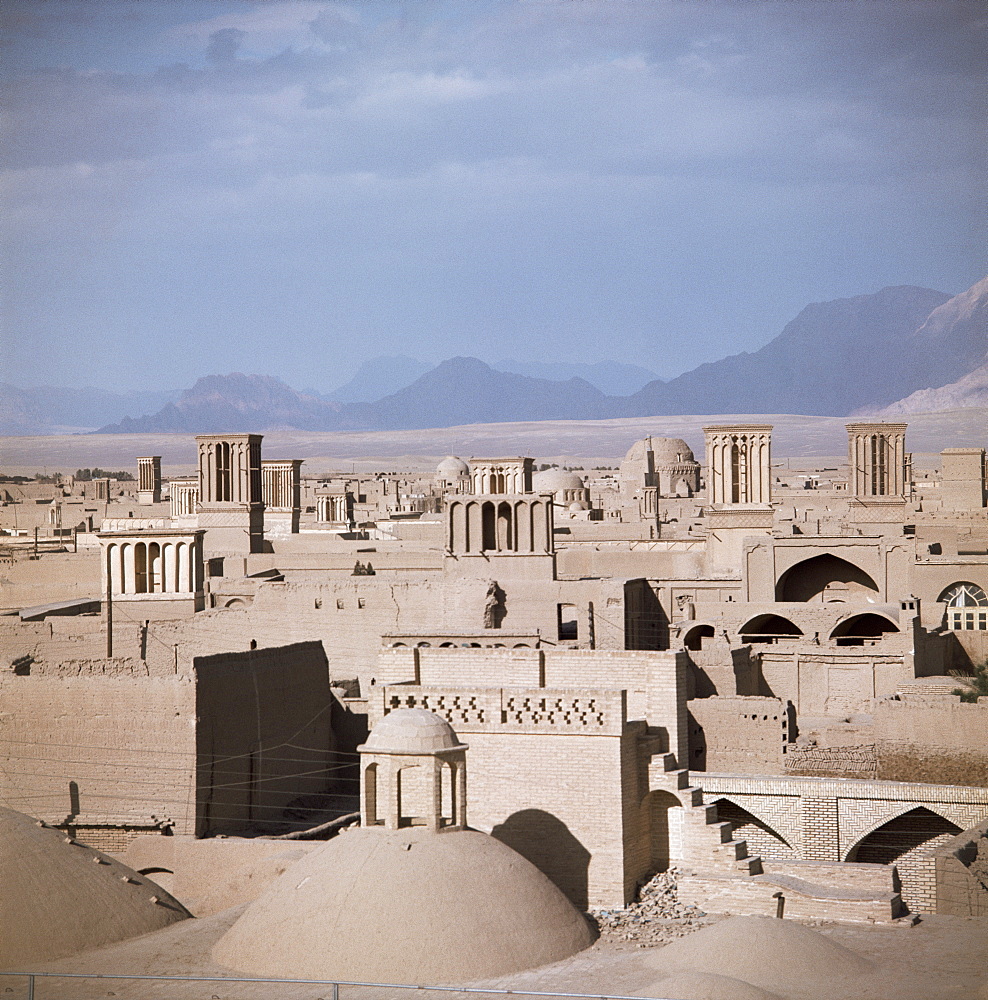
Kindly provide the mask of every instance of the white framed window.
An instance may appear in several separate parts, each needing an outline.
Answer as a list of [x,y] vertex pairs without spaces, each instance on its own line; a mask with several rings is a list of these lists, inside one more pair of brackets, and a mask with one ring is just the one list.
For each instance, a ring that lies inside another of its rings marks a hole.
[[961,582],[950,587],[941,595],[940,600],[946,603],[947,607],[946,619],[948,628],[952,630],[972,630],[988,631],[988,594],[978,585],[968,582]]

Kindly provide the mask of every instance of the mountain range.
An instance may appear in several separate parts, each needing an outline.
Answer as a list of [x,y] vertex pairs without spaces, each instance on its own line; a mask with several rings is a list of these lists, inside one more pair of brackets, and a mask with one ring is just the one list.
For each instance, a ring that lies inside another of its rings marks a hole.
[[[591,365],[559,361],[486,363],[474,357],[453,357],[433,366],[402,355],[365,363],[348,383],[329,393],[299,392],[273,377],[238,373],[203,377],[183,393],[163,394],[156,411],[133,417],[112,416],[101,433],[240,432],[292,428],[317,431],[417,429],[479,423],[722,413],[787,413],[826,416],[907,413],[923,409],[984,405],[988,379],[988,277],[957,296],[914,286],[888,287],[875,293],[808,305],[774,339],[756,352],[738,354],[698,367],[668,381],[657,378],[648,369],[609,361]],[[0,434],[58,433],[85,424],[69,390],[26,390],[9,387],[0,404]]]

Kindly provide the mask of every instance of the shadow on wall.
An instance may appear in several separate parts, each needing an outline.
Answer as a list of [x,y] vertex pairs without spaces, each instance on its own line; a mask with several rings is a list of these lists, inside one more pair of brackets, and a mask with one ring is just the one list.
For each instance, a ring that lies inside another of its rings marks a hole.
[[494,827],[492,831],[493,836],[519,853],[537,867],[583,912],[588,908],[588,871],[591,854],[562,821],[551,814],[538,809],[526,809],[512,814],[505,822]]

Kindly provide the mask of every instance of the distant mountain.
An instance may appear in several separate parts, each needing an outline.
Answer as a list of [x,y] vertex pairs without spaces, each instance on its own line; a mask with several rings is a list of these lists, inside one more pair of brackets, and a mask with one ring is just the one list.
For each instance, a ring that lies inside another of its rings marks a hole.
[[[938,291],[910,286],[888,287],[876,293],[809,305],[773,340],[756,352],[739,354],[699,367],[665,383],[651,383],[630,398],[621,415],[713,413],[792,413],[840,416],[864,406],[882,406],[929,384],[928,353],[920,351],[916,333],[933,311],[947,302],[950,296]],[[958,356],[949,353],[938,361],[938,370],[953,372],[943,382],[967,373]]]
[[511,373],[500,372],[476,358],[456,357],[443,362],[404,389],[374,403],[348,408],[347,415],[359,426],[378,429],[423,428],[475,423],[590,418],[608,416],[609,398],[583,379],[575,378],[562,382],[531,378]]
[[[645,369],[610,362],[588,365],[566,362],[498,362],[521,370],[508,372],[471,357],[455,357],[423,371],[424,363],[404,356],[381,358],[365,363],[354,378],[334,393],[352,402],[299,392],[270,376],[237,374],[208,376],[150,415],[119,417],[101,428],[106,433],[157,433],[257,432],[282,427],[313,431],[415,429],[477,423],[725,413],[781,413],[833,416],[882,411],[890,413],[981,404],[988,353],[988,282],[987,278],[958,296],[910,286],[886,288],[876,293],[807,306],[769,343],[755,353],[742,353],[697,368],[667,382],[653,380],[630,396],[608,395],[588,378],[550,379],[526,373],[564,374],[583,370],[603,382],[644,377]],[[24,390],[8,387],[0,395],[0,434],[54,433],[80,429],[83,405],[124,405],[120,400],[92,391]],[[412,381],[373,401],[366,396],[410,377]]]
[[155,414],[134,419],[126,418],[115,424],[100,428],[100,433],[142,433],[185,432],[190,433],[257,432],[281,426],[307,430],[335,430],[343,426],[339,406],[298,392],[273,377],[235,373],[228,375],[215,375],[201,378],[174,403],[169,403]]
[[666,381],[654,372],[636,365],[604,360],[593,364],[556,361],[529,361],[505,360],[491,363],[491,367],[499,371],[508,372],[545,380],[564,381],[573,378],[581,378],[597,388],[607,396],[628,396],[652,381]]
[[924,387],[886,406],[879,408],[866,408],[861,412],[894,415],[988,406],[988,277],[934,310],[925,321],[906,342],[905,350],[917,360],[923,371]]
[[957,381],[941,387],[920,390],[877,411],[868,411],[879,416],[892,416],[916,413],[931,413],[957,409],[980,407],[988,408],[988,364],[984,364]]
[[89,430],[111,421],[116,421],[128,415],[138,416],[153,412],[180,396],[181,390],[114,393],[101,389],[89,388],[38,387],[22,388],[7,384],[0,384],[0,435],[45,435]]
[[925,380],[919,388],[946,384],[972,371],[988,360],[988,276],[964,292],[952,298],[931,312],[925,321],[906,342],[905,348],[917,357],[917,366]]
[[346,404],[376,401],[409,385],[432,368],[431,364],[405,356],[380,356],[364,362],[351,380],[329,393],[318,394],[320,399]]

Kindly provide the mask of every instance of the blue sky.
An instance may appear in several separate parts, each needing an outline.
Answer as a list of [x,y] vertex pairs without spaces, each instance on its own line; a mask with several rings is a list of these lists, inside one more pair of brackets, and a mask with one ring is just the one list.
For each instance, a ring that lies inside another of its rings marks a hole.
[[631,361],[668,374],[768,342],[805,304],[910,283],[958,293],[986,274],[984,4],[882,0],[764,3],[705,0],[504,0],[327,3],[320,0],[3,0],[2,18],[2,375],[10,383],[167,389],[187,386],[199,375],[237,370],[277,375],[296,387],[330,388],[344,381],[362,360],[389,352],[416,356]]

